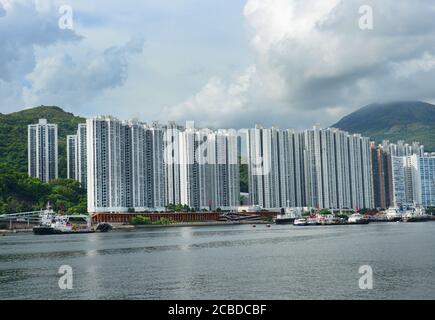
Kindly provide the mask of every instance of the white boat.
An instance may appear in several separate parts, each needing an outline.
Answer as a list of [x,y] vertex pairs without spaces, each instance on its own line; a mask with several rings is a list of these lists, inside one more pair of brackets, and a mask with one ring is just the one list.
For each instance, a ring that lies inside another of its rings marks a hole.
[[402,217],[402,211],[397,207],[389,207],[385,212],[387,220],[390,221],[394,222],[401,221]]
[[[90,217],[81,215],[74,215],[70,216],[66,215],[52,215],[44,214],[41,218],[41,224],[33,228],[33,233],[40,235],[61,234],[84,233],[92,233],[96,231],[91,227]],[[81,220],[81,222],[85,221],[85,223],[73,223],[74,220]]]
[[300,219],[295,219],[293,225],[296,226],[303,226],[307,225],[307,219],[302,218]]
[[402,216],[402,221],[405,222],[421,222],[429,220],[429,216],[426,213],[424,208],[420,207],[412,206],[414,207],[407,207],[405,212]]
[[41,213],[40,216],[41,220],[40,225],[34,227],[33,230],[34,233],[40,235],[63,234],[88,233],[92,233],[96,231],[106,232],[112,229],[111,225],[107,223],[102,223],[98,224],[96,229],[92,228],[91,224],[91,220],[89,216],[85,215],[56,215],[49,207]]
[[296,219],[301,216],[295,212],[297,211],[293,208],[286,208],[285,213],[278,214],[275,220],[275,223],[278,224],[289,224],[293,223],[295,219]]
[[358,213],[355,213],[350,216],[349,216],[348,220],[348,224],[367,224],[369,223],[369,219]]
[[310,217],[306,219],[307,226],[308,225],[318,225],[318,221],[317,217]]

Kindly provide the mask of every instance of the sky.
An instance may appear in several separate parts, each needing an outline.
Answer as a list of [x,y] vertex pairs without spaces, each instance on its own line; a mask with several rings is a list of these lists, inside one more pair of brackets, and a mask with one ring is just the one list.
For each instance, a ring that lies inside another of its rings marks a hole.
[[[155,120],[184,122],[194,120],[196,125],[214,128],[247,128],[259,123],[287,128],[303,129],[318,123],[324,126],[332,125],[343,116],[365,105],[376,102],[407,100],[435,101],[435,2],[431,0],[320,0],[147,0],[141,1],[89,0],[0,0],[0,113],[7,113],[42,105],[57,105],[80,116],[112,115],[124,119],[136,119],[146,122]],[[66,27],[58,21],[73,21]]]

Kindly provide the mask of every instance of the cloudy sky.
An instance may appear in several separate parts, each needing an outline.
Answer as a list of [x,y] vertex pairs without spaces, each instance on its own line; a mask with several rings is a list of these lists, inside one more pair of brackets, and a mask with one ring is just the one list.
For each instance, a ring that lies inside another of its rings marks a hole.
[[[135,118],[145,121],[194,120],[202,126],[221,127],[249,127],[258,122],[283,127],[305,128],[315,124],[330,125],[344,115],[366,104],[394,100],[416,100],[435,102],[435,2],[431,0],[340,0],[146,0],[142,1],[88,0],[61,1],[53,0],[0,0],[0,112],[7,113],[39,105],[56,105],[80,115],[112,114],[122,119]],[[71,7],[73,15],[73,29],[59,28],[59,20],[65,16],[59,10],[64,4]],[[359,11],[362,5],[369,5],[373,11],[373,29],[360,29],[360,23],[368,11]]]

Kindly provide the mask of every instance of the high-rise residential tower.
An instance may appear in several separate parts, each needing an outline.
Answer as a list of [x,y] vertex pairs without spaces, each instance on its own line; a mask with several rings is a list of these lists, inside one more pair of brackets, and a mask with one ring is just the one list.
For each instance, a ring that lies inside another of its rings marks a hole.
[[392,169],[391,156],[387,149],[383,148],[382,145],[376,145],[373,141],[371,144],[372,170],[373,191],[374,197],[374,203],[376,208],[386,208],[390,207],[393,203],[393,197],[392,190],[393,192],[392,179]]
[[87,188],[87,154],[86,123],[78,124],[77,137],[77,180],[81,183],[82,187]]
[[414,155],[397,157],[392,157],[392,164],[393,174],[392,180],[393,184],[394,204],[395,206],[399,206],[411,204],[416,204],[425,207],[435,206],[435,157],[425,153],[419,157],[418,153],[412,154]]
[[67,179],[73,179],[79,181],[83,188],[87,188],[87,163],[86,128],[86,124],[79,124],[76,135],[67,135]]
[[28,175],[37,178],[44,182],[49,182],[50,180],[58,178],[58,128],[56,124],[48,124],[46,119],[40,119],[38,124],[33,124],[28,126]]
[[250,199],[252,205],[259,205],[265,208],[301,207],[303,206],[334,209],[369,208],[373,207],[373,195],[371,175],[370,150],[370,144],[369,139],[358,135],[351,135],[346,132],[333,128],[322,129],[318,126],[300,133],[289,130],[281,130],[276,128],[266,129],[258,125],[253,129],[248,130],[247,136],[248,167],[249,177]]
[[166,203],[172,205],[181,203],[180,182],[180,164],[179,135],[183,128],[175,123],[171,121],[165,128],[164,133],[164,137],[163,141],[164,145],[164,159],[165,181],[165,189]]
[[88,182],[87,186],[88,198],[88,212],[121,212],[126,211],[127,207],[127,192],[129,191],[126,186],[128,179],[125,170],[125,164],[126,150],[129,150],[129,144],[125,135],[125,129],[121,121],[111,117],[98,117],[87,120],[87,168]]
[[419,187],[420,204],[424,207],[435,207],[435,156],[433,155],[426,154],[419,157],[419,175],[418,179]]
[[67,138],[67,178],[69,179],[78,180],[78,150],[77,135],[68,135]]
[[239,204],[240,188],[238,134],[233,130],[223,130],[213,131],[206,129],[196,129],[188,126],[185,130],[179,133],[180,184],[180,203],[188,205],[189,207],[213,210],[219,208],[223,210],[235,209]]

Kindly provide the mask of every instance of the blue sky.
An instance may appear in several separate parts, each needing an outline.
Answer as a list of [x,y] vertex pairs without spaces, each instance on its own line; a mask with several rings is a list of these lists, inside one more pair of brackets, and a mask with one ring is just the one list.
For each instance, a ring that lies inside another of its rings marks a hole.
[[[202,126],[221,127],[248,127],[260,122],[266,125],[278,125],[284,128],[305,128],[317,123],[328,126],[346,114],[368,103],[395,100],[414,100],[435,101],[435,95],[432,84],[435,73],[435,6],[432,1],[418,0],[411,2],[404,0],[365,1],[353,0],[183,0],[109,1],[0,0],[0,87],[0,112],[7,113],[39,105],[58,105],[69,111],[85,116],[111,114],[123,119],[136,118],[145,121],[194,120]],[[359,9],[365,3],[373,8],[374,28],[369,31],[358,28]],[[73,11],[74,30],[63,30],[58,27],[59,7],[69,4]]]

